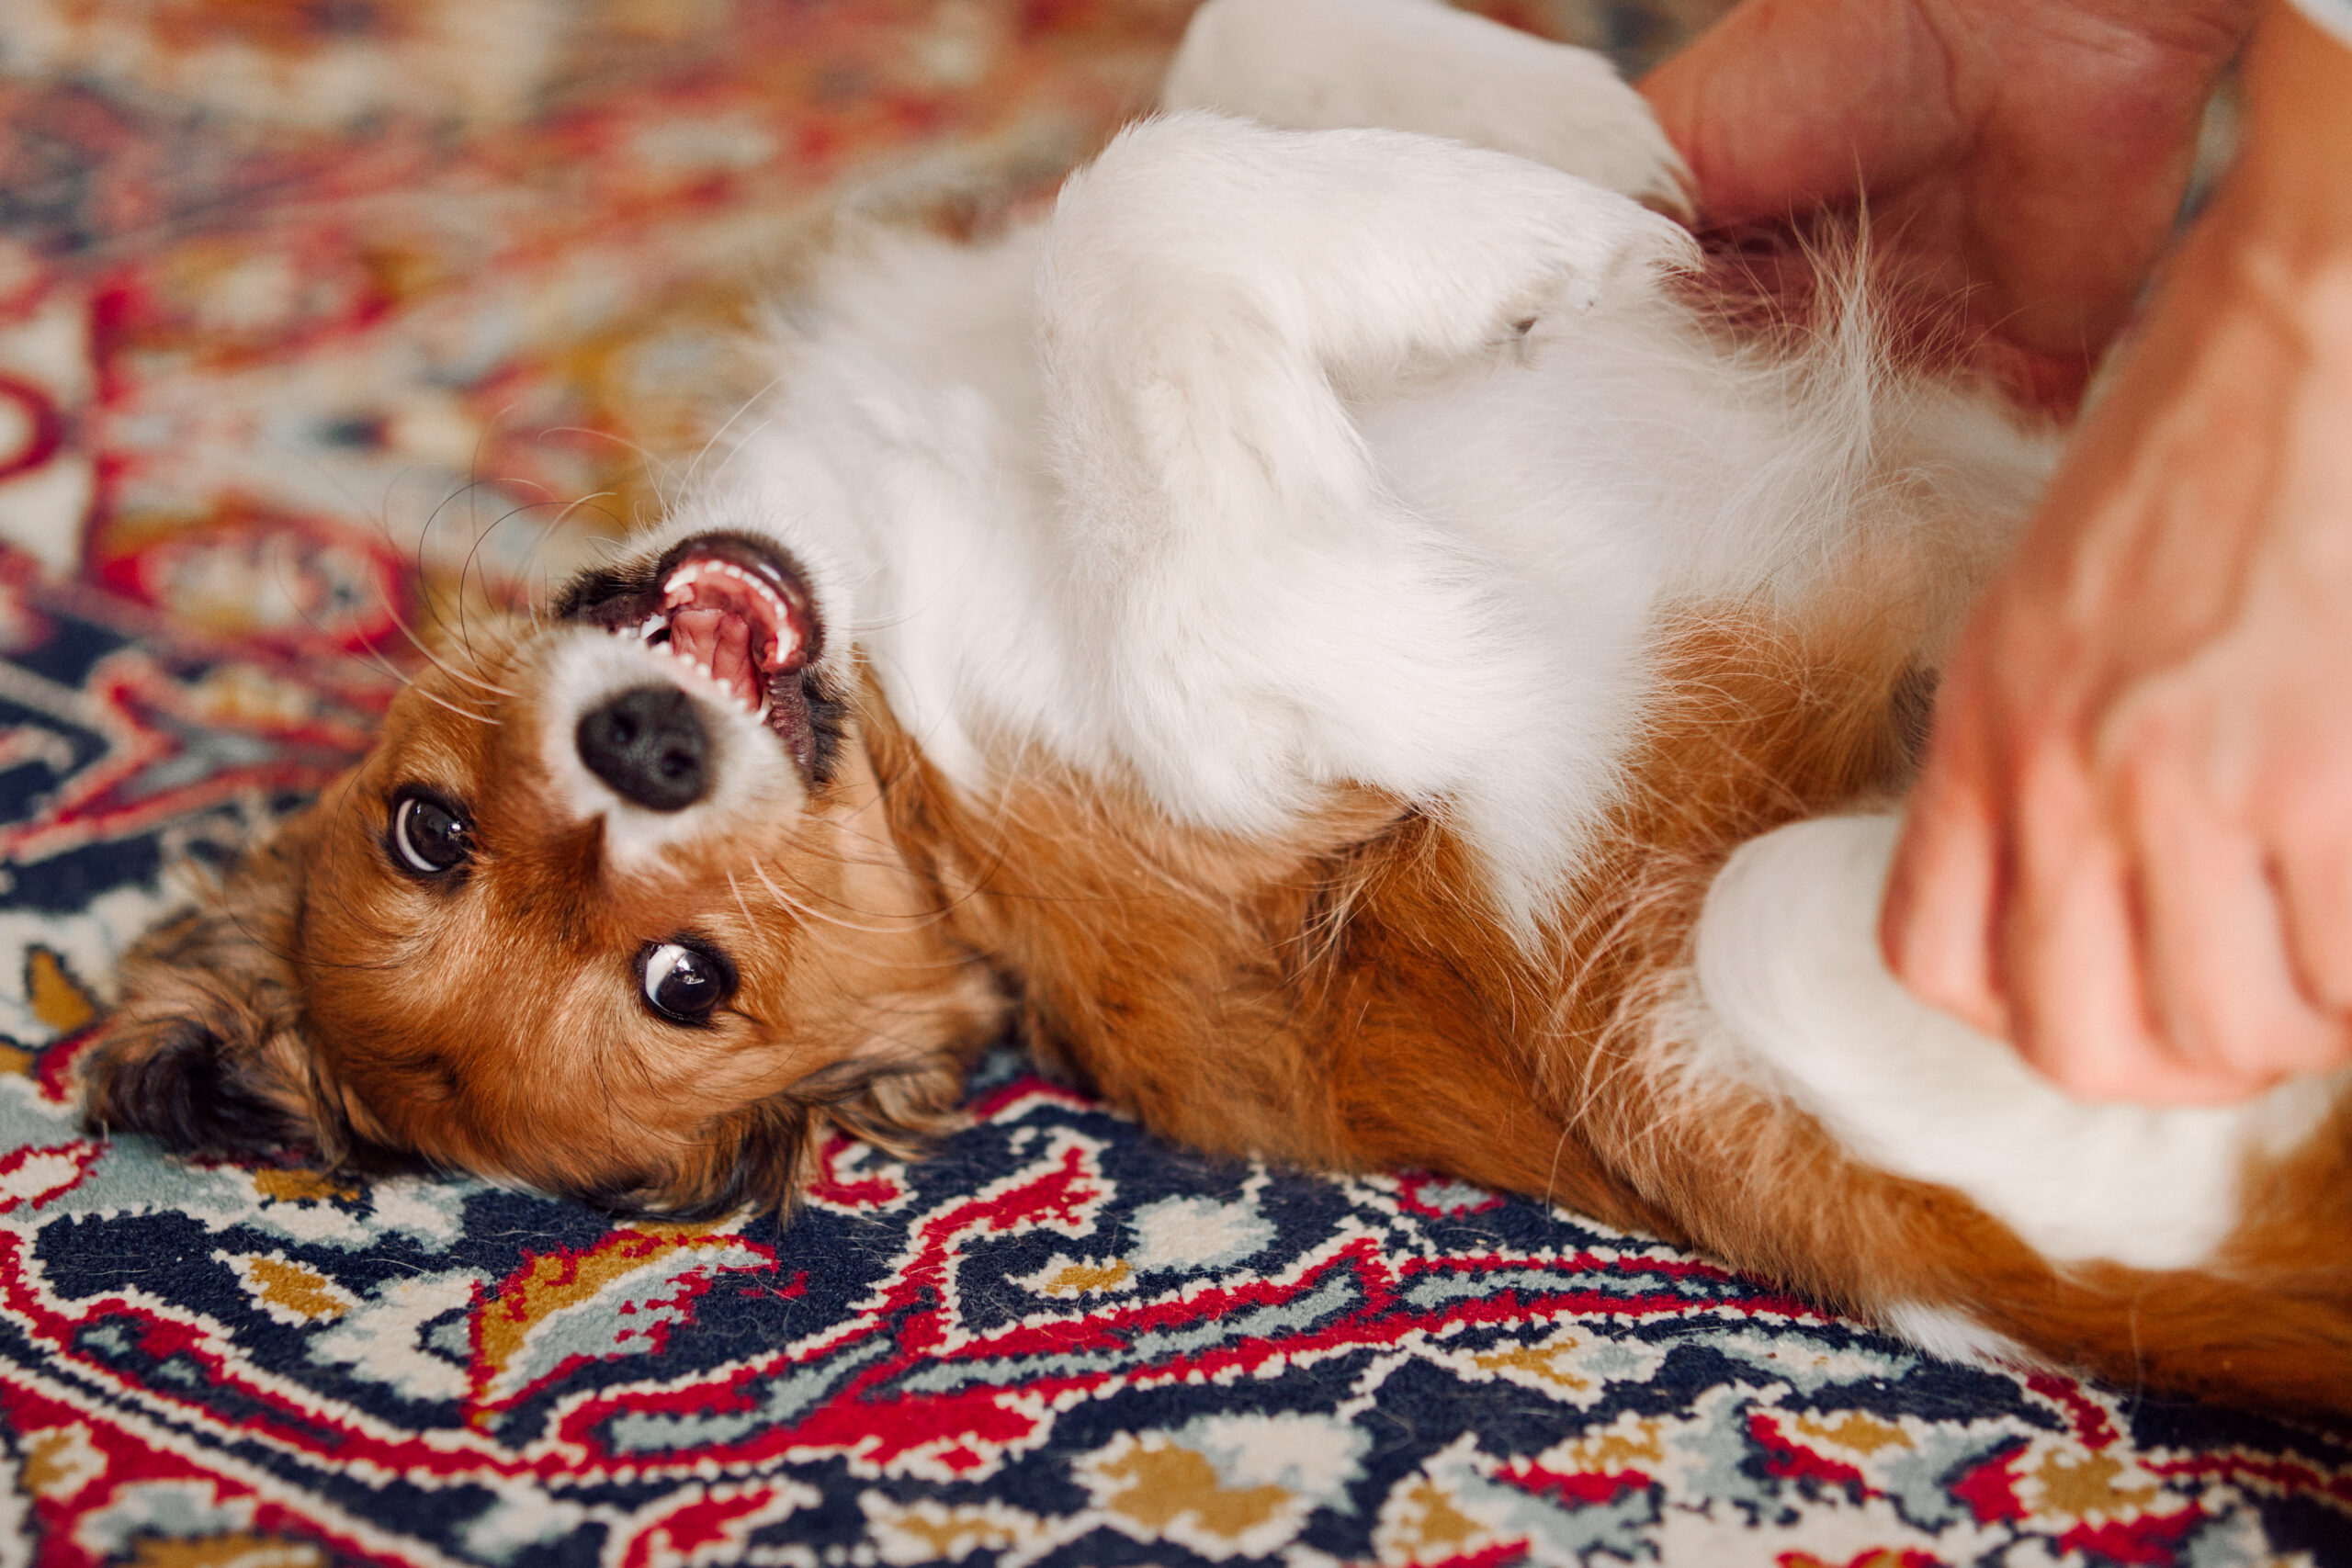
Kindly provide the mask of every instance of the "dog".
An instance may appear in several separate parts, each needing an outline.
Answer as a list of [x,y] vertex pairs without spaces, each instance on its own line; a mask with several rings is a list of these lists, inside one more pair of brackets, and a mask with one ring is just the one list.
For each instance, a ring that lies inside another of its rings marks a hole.
[[1882,967],[1871,929],[1938,659],[2049,473],[2055,440],[1978,387],[1894,363],[1857,268],[1832,262],[1804,326],[1757,331],[1720,305],[1686,230],[1686,175],[1639,99],[1598,59],[1418,0],[1210,0],[1175,58],[1162,106],[1068,181],[1049,218],[978,245],[873,238],[835,262],[776,334],[777,382],[655,528],[523,615],[444,647],[391,708],[379,749],[124,965],[125,998],[85,1062],[88,1121],[215,1157],[293,1145],[343,1168],[454,1168],[624,1211],[696,1216],[789,1203],[831,1130],[911,1150],[949,1123],[972,1055],[1011,1028],[1046,1066],[1193,1147],[1335,1168],[1430,1168],[1688,1244],[1951,1356],[2052,1364],[2222,1399],[2352,1411],[2352,1134],[2341,1079],[2291,1083],[2243,1108],[2165,1111],[2073,1103],[1993,1042],[1914,1003]]

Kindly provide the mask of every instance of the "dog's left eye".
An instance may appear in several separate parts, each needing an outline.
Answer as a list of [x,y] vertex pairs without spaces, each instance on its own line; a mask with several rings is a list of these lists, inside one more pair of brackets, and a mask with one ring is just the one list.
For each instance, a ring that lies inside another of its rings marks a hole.
[[456,868],[470,854],[470,831],[464,818],[441,802],[421,795],[408,794],[396,799],[390,835],[392,848],[403,868],[423,875],[436,876]]
[[640,959],[642,994],[647,1003],[662,1017],[677,1022],[700,1022],[724,1000],[733,988],[733,976],[725,960],[714,953],[682,942],[673,942],[649,945]]

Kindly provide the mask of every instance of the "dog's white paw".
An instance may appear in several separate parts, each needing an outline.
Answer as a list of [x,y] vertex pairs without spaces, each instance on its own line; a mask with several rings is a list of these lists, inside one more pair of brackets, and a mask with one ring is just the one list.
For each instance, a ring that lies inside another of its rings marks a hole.
[[1522,291],[1504,300],[1490,336],[1546,337],[1570,331],[1577,318],[1603,303],[1646,294],[1666,276],[1698,265],[1697,243],[1679,223],[1632,200],[1556,175],[1547,201],[1531,204],[1529,231],[1513,248],[1511,236],[1502,236],[1498,256],[1513,250],[1531,274]]
[[1395,369],[1416,359],[1458,357],[1562,326],[1605,300],[1645,292],[1667,271],[1696,263],[1695,244],[1677,224],[1628,197],[1524,159],[1422,136],[1379,130],[1286,132],[1195,112],[1132,126],[1064,188],[1049,243],[1044,311],[1057,349],[1137,365],[1186,337],[1226,353],[1248,344],[1346,373]]
[[1442,137],[1529,159],[1583,178],[1679,219],[1691,216],[1690,174],[1642,98],[1599,53],[1543,39],[1432,0],[1210,0],[1195,13],[1161,90],[1163,107],[1211,109],[1287,129],[1381,128]]
[[1624,196],[1523,159],[1431,139],[1359,131],[1363,141],[1332,151],[1370,155],[1362,182],[1333,180],[1331,209],[1317,216],[1335,243],[1317,254],[1330,267],[1306,301],[1317,326],[1308,341],[1329,363],[1382,365],[1403,354],[1457,358],[1513,339],[1560,335],[1597,306],[1636,299],[1653,290],[1665,275],[1697,264],[1696,243],[1679,224]]
[[1550,45],[1551,53],[1527,61],[1522,70],[1499,74],[1476,99],[1481,117],[1458,133],[1461,139],[1540,162],[1642,202],[1645,206],[1685,222],[1695,217],[1695,181],[1638,92],[1618,76],[1607,59],[1582,50]]

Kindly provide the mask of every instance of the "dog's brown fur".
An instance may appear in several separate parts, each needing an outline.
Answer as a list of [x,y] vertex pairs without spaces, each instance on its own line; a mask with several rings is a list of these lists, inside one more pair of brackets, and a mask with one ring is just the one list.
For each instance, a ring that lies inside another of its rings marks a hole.
[[2211,1271],[2158,1276],[2106,1264],[2059,1270],[1956,1192],[1886,1175],[1850,1160],[1809,1116],[1753,1085],[1677,1081],[1663,1024],[1709,874],[1735,845],[1783,822],[1891,788],[1906,767],[1905,668],[1867,628],[1804,634],[1731,620],[1692,623],[1677,643],[1663,710],[1593,863],[1533,957],[1461,890],[1476,883],[1460,845],[1430,818],[1348,798],[1282,852],[1170,830],[1143,807],[1050,774],[1031,778],[982,830],[960,822],[894,732],[870,741],[910,779],[900,819],[922,824],[953,885],[971,889],[973,942],[1009,959],[1023,982],[1025,1030],[1036,1049],[1164,1134],[1202,1147],[1360,1168],[1403,1166],[1444,1171],[1687,1242],[1825,1302],[1867,1314],[1900,1303],[1952,1303],[2025,1349],[2124,1382],[2304,1407],[2352,1409],[2351,1172],[2344,1119],[2261,1180],[2248,1224]]
[[[1580,880],[1534,945],[1519,942],[1476,897],[1476,869],[1439,818],[1343,789],[1279,840],[1237,839],[1170,824],[1133,790],[1029,754],[1006,758],[998,796],[968,800],[933,773],[871,682],[855,698],[840,768],[802,815],[749,841],[706,845],[625,888],[601,883],[596,844],[548,808],[527,759],[505,751],[528,715],[481,725],[414,694],[397,705],[383,749],[236,874],[214,907],[156,933],[127,965],[129,995],[88,1074],[93,1122],[155,1131],[204,1153],[306,1140],[328,1160],[366,1167],[409,1156],[616,1204],[699,1213],[788,1199],[825,1124],[910,1146],[942,1125],[968,1055],[1013,1011],[1033,1051],[1166,1135],[1202,1148],[1342,1168],[1420,1167],[1563,1202],[1613,1224],[1683,1240],[1831,1304],[1868,1314],[1907,1303],[1956,1307],[2029,1350],[2124,1381],[2298,1406],[2352,1410],[2352,1137],[2344,1119],[2256,1181],[2247,1224],[2209,1271],[2159,1277],[2105,1264],[2058,1270],[1957,1193],[1888,1176],[1850,1160],[1813,1120],[1762,1088],[1678,1070],[1673,1010],[1701,895],[1731,847],[1781,822],[1897,787],[1917,719],[1912,636],[1892,626],[1770,626],[1736,611],[1689,619],[1675,636],[1648,739]],[[400,880],[373,844],[393,788],[423,776],[478,804],[481,883],[458,906]],[[694,927],[726,943],[744,975],[736,1006],[708,1038],[651,1023],[628,994],[626,958],[650,931]],[[520,637],[485,654],[490,678],[528,690]],[[433,671],[419,684],[446,702],[467,695]]]

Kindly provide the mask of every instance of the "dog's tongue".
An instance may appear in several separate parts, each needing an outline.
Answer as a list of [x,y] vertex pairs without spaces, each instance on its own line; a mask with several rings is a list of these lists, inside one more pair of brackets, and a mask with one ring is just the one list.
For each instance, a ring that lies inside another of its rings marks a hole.
[[729,687],[745,705],[756,708],[761,701],[761,681],[750,649],[751,629],[743,617],[721,609],[684,608],[672,614],[669,625],[672,649],[706,670],[714,680]]

